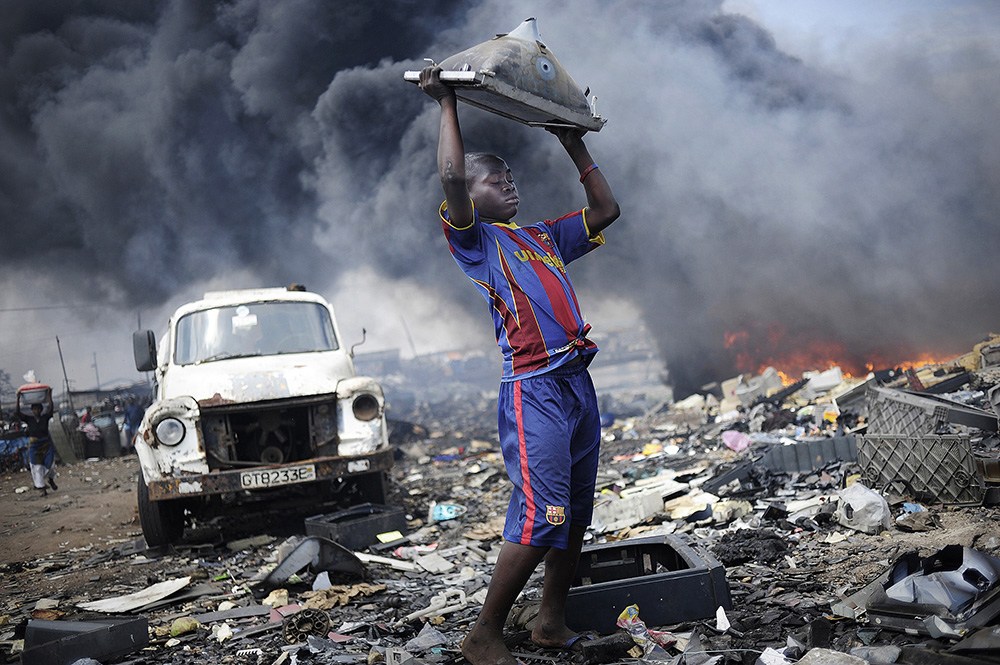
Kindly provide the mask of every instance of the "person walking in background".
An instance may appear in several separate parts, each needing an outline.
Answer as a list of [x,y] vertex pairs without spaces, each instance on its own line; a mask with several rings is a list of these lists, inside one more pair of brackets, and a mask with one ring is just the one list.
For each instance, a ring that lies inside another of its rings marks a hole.
[[46,481],[53,490],[58,490],[55,480],[56,474],[54,468],[55,450],[53,442],[49,433],[49,423],[55,410],[50,392],[47,404],[35,403],[31,404],[31,415],[24,414],[21,409],[21,393],[17,393],[16,411],[17,417],[25,424],[29,438],[28,454],[29,458],[29,465],[34,486],[41,496],[47,496]]
[[124,429],[126,442],[123,454],[131,452],[134,448],[134,438],[144,415],[144,408],[139,404],[137,399],[133,397],[129,399],[124,411]]

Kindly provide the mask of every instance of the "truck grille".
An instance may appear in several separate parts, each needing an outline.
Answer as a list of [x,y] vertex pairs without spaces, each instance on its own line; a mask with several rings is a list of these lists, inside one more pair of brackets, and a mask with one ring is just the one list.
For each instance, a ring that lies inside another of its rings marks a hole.
[[310,403],[226,406],[218,407],[202,407],[201,416],[202,433],[210,468],[219,469],[248,466],[283,464],[336,453],[337,429],[335,400],[315,401]]

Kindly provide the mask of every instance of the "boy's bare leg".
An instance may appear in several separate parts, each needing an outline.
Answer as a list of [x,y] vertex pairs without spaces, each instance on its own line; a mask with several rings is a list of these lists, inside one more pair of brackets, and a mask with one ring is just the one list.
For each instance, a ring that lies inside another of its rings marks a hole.
[[581,526],[571,526],[567,549],[551,548],[545,557],[545,575],[541,605],[532,634],[532,642],[538,646],[549,648],[560,648],[578,634],[567,627],[565,620],[565,610],[567,598],[576,570],[586,528]]
[[482,610],[462,644],[462,653],[472,665],[513,665],[517,662],[503,642],[503,628],[512,607],[533,572],[549,548],[524,545],[506,541],[500,553]]

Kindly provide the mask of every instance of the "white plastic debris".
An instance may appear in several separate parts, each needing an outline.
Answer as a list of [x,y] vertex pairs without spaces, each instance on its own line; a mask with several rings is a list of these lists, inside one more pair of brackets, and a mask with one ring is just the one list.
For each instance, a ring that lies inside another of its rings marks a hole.
[[838,492],[840,499],[835,515],[839,523],[852,529],[870,534],[877,534],[890,528],[891,520],[891,513],[887,502],[881,495],[859,483],[855,483],[850,486]]
[[434,573],[443,573],[453,569],[456,565],[449,561],[437,553],[431,553],[419,557],[416,561],[418,566],[427,572]]
[[98,612],[115,613],[126,613],[143,606],[170,596],[186,586],[191,580],[190,575],[182,578],[161,582],[134,593],[108,599],[77,604],[81,609]]
[[323,571],[317,575],[312,584],[312,590],[315,591],[326,589],[332,586],[328,571]]
[[731,624],[723,607],[719,606],[716,613],[716,629],[721,632],[724,632],[730,629]]
[[232,630],[228,623],[219,624],[213,625],[212,630],[212,638],[216,640],[217,642],[222,643],[234,636]]
[[785,665],[790,664],[794,661],[789,661],[782,653],[772,648],[768,647],[761,653],[756,662],[756,665]]

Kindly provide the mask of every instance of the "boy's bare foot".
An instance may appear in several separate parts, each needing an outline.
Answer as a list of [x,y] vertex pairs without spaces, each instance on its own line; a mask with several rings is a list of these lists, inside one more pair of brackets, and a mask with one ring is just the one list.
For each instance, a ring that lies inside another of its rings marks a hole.
[[519,665],[519,661],[516,660],[501,639],[484,638],[478,637],[474,628],[463,641],[461,647],[462,654],[471,665]]
[[591,635],[577,633],[564,626],[562,629],[550,632],[541,630],[538,626],[532,633],[531,639],[533,644],[538,647],[548,649],[555,649],[572,650],[579,647],[581,640],[592,639]]

